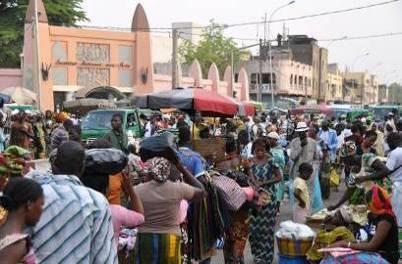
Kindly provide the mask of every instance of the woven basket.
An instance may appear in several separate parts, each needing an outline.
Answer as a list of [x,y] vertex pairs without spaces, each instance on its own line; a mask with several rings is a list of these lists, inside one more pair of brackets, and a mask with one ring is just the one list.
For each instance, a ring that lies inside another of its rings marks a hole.
[[306,255],[308,251],[312,246],[314,238],[308,238],[301,240],[282,238],[276,237],[278,248],[280,255],[293,257],[304,256]]

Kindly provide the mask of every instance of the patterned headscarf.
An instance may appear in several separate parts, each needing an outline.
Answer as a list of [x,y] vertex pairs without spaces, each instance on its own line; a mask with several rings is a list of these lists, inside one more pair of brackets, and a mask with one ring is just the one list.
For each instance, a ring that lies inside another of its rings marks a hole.
[[377,215],[387,214],[391,216],[395,217],[395,215],[392,209],[391,200],[391,198],[388,192],[384,189],[377,185],[374,185],[371,189],[366,195],[366,199],[368,204],[368,209],[373,213]]
[[163,183],[167,181],[170,175],[171,163],[170,161],[164,158],[160,157],[155,157],[150,160],[149,159],[150,169],[150,173],[152,177],[152,179],[160,183]]
[[348,141],[344,143],[340,149],[340,156],[343,157],[347,157],[352,156],[356,154],[357,150],[356,144],[352,141]]
[[26,163],[27,159],[29,159],[30,152],[20,147],[16,146],[9,146],[5,151],[4,153],[0,154],[0,176],[4,176],[5,175],[13,177],[23,176],[24,170]]

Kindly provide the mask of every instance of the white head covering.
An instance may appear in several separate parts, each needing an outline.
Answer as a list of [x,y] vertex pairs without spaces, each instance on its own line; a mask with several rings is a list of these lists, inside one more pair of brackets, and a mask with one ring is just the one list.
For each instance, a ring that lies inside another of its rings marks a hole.
[[294,130],[297,132],[303,132],[308,130],[309,129],[306,123],[304,122],[299,122],[297,125],[296,129]]

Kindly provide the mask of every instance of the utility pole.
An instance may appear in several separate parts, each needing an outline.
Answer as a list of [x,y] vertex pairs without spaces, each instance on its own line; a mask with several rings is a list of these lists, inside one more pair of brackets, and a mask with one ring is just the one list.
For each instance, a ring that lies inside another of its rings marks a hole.
[[232,49],[231,54],[231,92],[230,97],[234,97],[234,52]]
[[[364,104],[364,90],[365,82],[363,82],[363,84],[361,86],[361,105],[363,108]],[[363,78],[364,80],[364,77]]]
[[33,36],[34,40],[33,51],[35,62],[34,66],[33,64],[34,74],[33,78],[34,86],[33,84],[34,90],[37,94],[37,104],[38,110],[41,110],[41,79],[40,60],[40,56],[39,35],[39,28],[38,13],[38,9],[37,0],[34,0],[34,18],[33,16],[34,21]]
[[178,37],[178,33],[177,29],[173,29],[172,34],[173,43],[172,48],[173,48],[172,55],[172,89],[178,88],[177,87],[177,65],[178,67],[177,60],[177,55]]
[[262,102],[262,74],[263,60],[265,56],[262,54],[264,53],[263,48],[263,41],[261,38],[259,41],[259,71],[258,80],[257,95],[257,100],[258,102]]

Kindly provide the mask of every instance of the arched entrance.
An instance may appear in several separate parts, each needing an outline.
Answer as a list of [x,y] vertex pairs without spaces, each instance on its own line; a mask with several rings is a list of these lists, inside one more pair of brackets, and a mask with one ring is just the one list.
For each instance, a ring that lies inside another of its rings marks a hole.
[[126,96],[116,88],[109,86],[98,86],[100,87],[90,88],[82,88],[76,91],[74,96],[76,100],[77,99],[90,98],[97,99],[104,99],[116,101],[126,98]]

